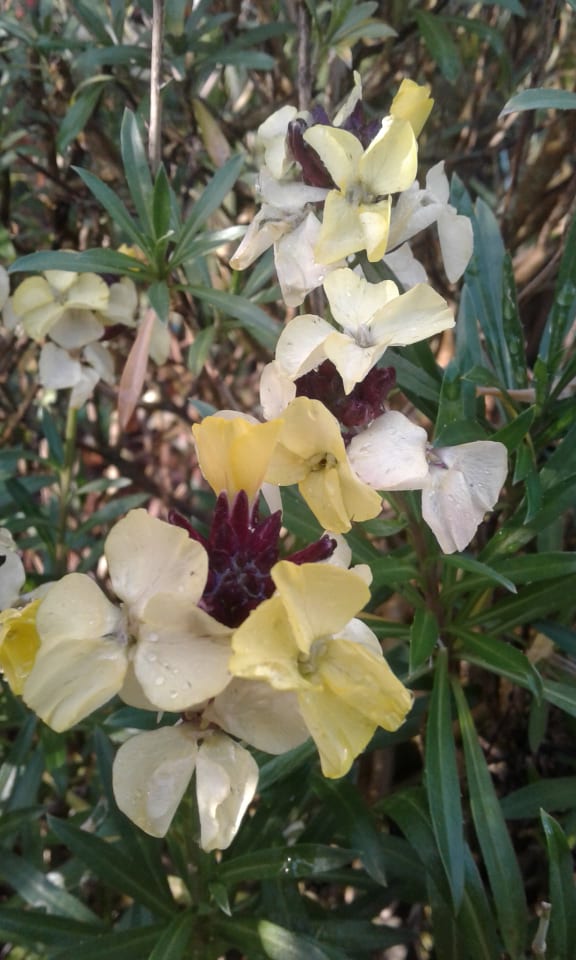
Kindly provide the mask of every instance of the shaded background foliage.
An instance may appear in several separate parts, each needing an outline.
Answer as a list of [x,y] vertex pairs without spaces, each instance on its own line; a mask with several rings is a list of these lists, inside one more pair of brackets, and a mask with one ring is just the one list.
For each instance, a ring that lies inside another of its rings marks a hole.
[[[324,782],[306,745],[286,758],[261,758],[260,800],[220,864],[194,847],[193,810],[185,805],[167,845],[141,835],[116,811],[109,781],[111,746],[146,720],[118,703],[64,738],[39,725],[5,689],[2,701],[0,924],[3,957],[22,958],[172,957],[383,958],[492,958],[529,956],[540,902],[553,900],[549,958],[576,955],[572,852],[576,827],[574,621],[574,358],[562,348],[574,314],[574,110],[534,111],[497,118],[508,97],[523,87],[575,88],[574,3],[508,1],[497,4],[457,2],[184,2],[168,2],[163,67],[163,161],[184,218],[193,214],[214,173],[237,152],[247,155],[242,175],[200,225],[206,244],[172,284],[171,355],[164,367],[150,370],[142,399],[123,434],[117,429],[115,390],[103,385],[80,415],[76,482],[66,532],[69,569],[93,570],[110,523],[143,501],[158,515],[173,506],[202,526],[211,504],[195,465],[189,426],[214,407],[256,411],[259,372],[285,316],[269,255],[244,275],[233,274],[226,261],[235,244],[208,236],[254,216],[254,131],[275,108],[323,101],[329,114],[351,87],[350,67],[360,71],[368,108],[381,116],[403,75],[431,83],[436,106],[419,145],[422,169],[446,158],[458,207],[473,217],[477,243],[460,302],[456,342],[446,334],[433,350],[446,376],[426,351],[397,351],[400,385],[448,443],[467,441],[472,419],[510,447],[514,480],[498,515],[486,524],[476,542],[483,568],[459,559],[426,569],[424,548],[412,552],[391,513],[349,538],[357,559],[373,564],[375,627],[400,674],[412,673],[420,693],[414,713],[398,735],[379,733],[350,781]],[[122,157],[119,130],[125,105],[145,124],[148,115],[151,3],[5,1],[0,19],[0,178],[0,252],[5,263],[38,250],[116,248],[126,240],[76,170],[94,172],[133,211],[135,185]],[[34,586],[56,573],[54,532],[63,462],[64,398],[45,398],[37,389],[37,345],[0,327],[0,522],[15,532]],[[442,603],[457,612],[433,671],[427,668],[439,627],[430,615],[431,577],[441,576]],[[435,242],[427,233],[417,247],[436,289],[456,301],[439,268]],[[317,528],[288,495],[284,509],[289,536],[298,544]],[[119,367],[131,344],[124,332],[112,340]],[[457,682],[452,702],[449,684],[459,670],[465,682],[471,714]],[[523,347],[513,348],[522,329],[533,380],[527,381]],[[477,399],[472,384],[491,387],[498,398]],[[463,790],[467,845],[457,831]],[[501,392],[534,387],[526,400]],[[511,260],[505,262],[498,222]]]

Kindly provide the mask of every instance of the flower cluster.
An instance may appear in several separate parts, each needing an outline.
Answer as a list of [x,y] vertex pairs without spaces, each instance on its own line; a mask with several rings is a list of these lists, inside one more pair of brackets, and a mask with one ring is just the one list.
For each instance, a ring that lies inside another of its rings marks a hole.
[[[117,695],[130,706],[168,714],[169,724],[130,738],[119,749],[112,773],[117,804],[135,823],[154,836],[164,836],[194,773],[203,849],[228,847],[256,790],[259,768],[242,742],[275,755],[290,750],[311,736],[317,745],[324,774],[332,778],[344,775],[379,725],[393,731],[404,721],[413,697],[387,666],[375,635],[357,616],[370,597],[365,568],[346,569],[335,556],[336,541],[330,534],[285,559],[280,559],[280,512],[259,518],[259,486],[270,472],[285,426],[283,419],[265,425],[215,415],[194,430],[199,459],[218,497],[208,538],[200,535],[180,516],[164,522],[139,509],[132,511],[109,532],[104,549],[114,599],[110,599],[90,576],[72,572],[50,586],[40,602],[4,612],[8,626],[0,635],[0,661],[11,685],[46,723],[59,732],[70,728]],[[22,582],[21,564],[5,536],[9,571],[2,582],[4,600],[13,603]],[[242,444],[254,453],[252,461],[238,455]],[[25,637],[34,637],[32,653]]]
[[[70,406],[80,408],[92,394],[99,380],[109,384],[115,383],[114,359],[107,341],[120,327],[133,327],[138,324],[139,298],[134,282],[127,277],[110,284],[96,274],[49,270],[42,275],[28,278],[17,287],[12,297],[8,298],[8,280],[5,270],[0,280],[0,300],[5,324],[10,330],[18,326],[33,340],[42,344],[39,361],[39,380],[42,386],[51,390],[71,389]],[[168,334],[165,326],[156,318],[150,351],[156,363],[164,363],[168,352]],[[5,297],[2,303],[2,291],[5,287]]]
[[468,218],[459,215],[449,202],[449,188],[442,161],[429,171],[423,190],[416,181],[418,152],[417,139],[433,106],[428,87],[404,79],[391,105],[389,114],[379,122],[365,120],[360,78],[356,75],[355,87],[332,123],[319,107],[305,114],[287,105],[262,123],[257,133],[264,152],[264,163],[258,179],[262,205],[230,263],[237,269],[244,269],[272,245],[283,298],[289,306],[300,306],[307,293],[325,282],[332,270],[345,265],[347,257],[365,251],[369,262],[384,261],[406,287],[426,279],[425,271],[412,254],[408,241],[429,225],[437,223],[441,251],[448,279],[453,282],[461,276],[472,253],[472,229]]

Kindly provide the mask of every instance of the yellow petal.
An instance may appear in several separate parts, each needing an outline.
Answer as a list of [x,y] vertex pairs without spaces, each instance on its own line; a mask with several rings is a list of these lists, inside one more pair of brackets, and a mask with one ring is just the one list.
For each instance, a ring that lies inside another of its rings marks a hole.
[[303,134],[305,142],[315,150],[338,188],[345,193],[357,179],[358,164],[363,153],[363,147],[359,140],[350,132],[321,124],[317,124],[308,128]]
[[354,253],[364,249],[364,231],[359,216],[359,209],[357,205],[348,201],[344,195],[332,190],[328,195],[325,202],[322,223],[318,239],[314,247],[314,254],[317,261],[322,264],[327,265],[334,263]]
[[391,197],[389,196],[384,199],[371,205],[364,205],[359,208],[358,215],[363,233],[363,246],[370,262],[378,262],[384,255],[387,247],[390,223],[391,207]]
[[429,84],[419,85],[410,79],[406,78],[402,82],[400,87],[391,105],[390,114],[398,118],[406,120],[411,124],[415,136],[419,135],[434,105],[434,100],[429,96],[430,88]]
[[56,583],[52,585],[42,600],[38,610],[36,621],[43,650],[55,648],[60,644],[70,641],[81,651],[85,642],[107,637],[116,633],[121,621],[120,611],[110,603],[102,591],[92,579],[84,574],[73,573],[66,576]]
[[383,121],[381,130],[367,148],[360,160],[358,175],[365,192],[365,203],[371,197],[374,201],[379,197],[405,190],[412,184],[417,172],[417,145],[413,129],[407,120],[390,117]]
[[119,749],[113,764],[113,789],[117,805],[130,820],[151,836],[162,837],[166,834],[182,798],[188,787],[195,768],[198,750],[196,740],[191,727],[185,723],[139,734],[126,741]]
[[321,526],[326,530],[336,533],[345,533],[351,529],[351,521],[344,501],[337,464],[335,463],[308,473],[299,483],[299,491]]
[[327,778],[338,778],[344,776],[349,770],[354,760],[365,748],[374,734],[375,726],[372,722],[366,719],[355,709],[349,706],[328,690],[320,692],[298,692],[298,700],[301,712],[310,733],[316,744],[320,757],[322,772]]
[[288,561],[281,561],[273,567],[271,573],[286,612],[292,632],[302,653],[308,654],[315,639],[341,631],[345,626],[370,600],[370,592],[365,582],[349,570],[325,564],[312,563],[297,565]]
[[260,604],[234,633],[232,637],[232,646],[233,654],[227,666],[232,674],[239,677],[264,680],[277,690],[295,690],[299,688],[306,688],[309,684],[301,675],[298,669],[298,646],[292,632],[284,604],[279,596],[275,596]]
[[394,674],[383,657],[379,656],[362,644],[342,638],[335,638],[325,643],[317,665],[317,675],[322,681],[324,687],[350,707],[356,709],[368,722],[394,732],[404,721],[412,706],[413,698],[411,693]]
[[251,502],[255,499],[262,485],[283,421],[279,419],[264,423],[252,423],[240,417],[228,418],[216,415],[205,418],[201,424],[194,425],[193,430],[201,471],[215,493],[226,492],[231,499],[241,490],[245,490]]
[[33,667],[40,642],[36,628],[36,613],[40,602],[39,600],[29,604],[21,610],[9,609],[0,613],[0,668],[12,690],[16,694],[21,694],[24,682]]

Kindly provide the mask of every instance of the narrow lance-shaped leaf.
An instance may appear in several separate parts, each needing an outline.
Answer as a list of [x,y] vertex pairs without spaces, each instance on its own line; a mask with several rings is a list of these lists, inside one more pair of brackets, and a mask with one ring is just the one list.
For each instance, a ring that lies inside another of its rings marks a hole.
[[509,834],[506,827],[488,768],[480,746],[470,711],[460,684],[455,680],[453,684],[463,742],[472,816],[494,900],[501,933],[506,949],[512,957],[522,957],[524,951],[528,918],[522,877]]
[[450,889],[456,914],[461,906],[464,886],[464,853],[463,820],[458,772],[452,723],[450,688],[448,673],[448,650],[442,649],[437,656],[434,682],[426,731],[425,767],[426,771],[426,788],[432,826]]
[[549,863],[549,899],[551,903],[551,919],[549,935],[550,956],[570,960],[576,959],[576,889],[574,883],[573,856],[568,841],[559,823],[542,809],[540,815],[546,841]]
[[123,116],[120,136],[122,157],[126,178],[132,199],[142,225],[152,239],[154,236],[154,225],[152,216],[153,184],[145,148],[141,136],[136,117],[132,111],[126,109]]

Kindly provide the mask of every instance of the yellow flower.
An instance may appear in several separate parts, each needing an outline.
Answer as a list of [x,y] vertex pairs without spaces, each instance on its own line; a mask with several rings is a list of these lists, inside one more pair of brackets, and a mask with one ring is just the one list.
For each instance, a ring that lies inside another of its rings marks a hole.
[[378,515],[381,507],[381,499],[369,486],[358,479],[349,465],[338,422],[320,401],[300,397],[291,402],[283,413],[283,425],[266,474],[266,480],[277,485],[298,484],[300,492],[323,528],[335,533],[350,531],[352,520],[368,520]]
[[205,478],[217,495],[225,491],[231,500],[240,490],[244,490],[251,502],[255,499],[262,485],[274,447],[282,427],[282,419],[263,423],[253,422],[241,416],[214,415],[204,419],[202,423],[192,426],[200,467]]
[[352,572],[325,564],[304,564],[300,566],[284,561],[275,565],[271,573],[278,592],[255,609],[233,635],[229,669],[235,676],[263,680],[279,691],[294,691],[305,723],[318,748],[324,775],[333,778],[344,776],[357,755],[365,748],[379,725],[393,731],[402,724],[412,704],[412,695],[395,676],[384,659],[377,639],[365,624],[353,618],[369,599],[369,590],[364,581]]
[[14,694],[21,694],[24,683],[34,664],[40,643],[36,627],[36,613],[41,600],[37,600],[20,609],[7,609],[0,613],[0,667]]
[[411,79],[404,79],[392,103],[390,111],[391,115],[399,119],[408,121],[412,126],[415,136],[418,137],[434,105],[434,100],[429,96],[430,88],[429,84],[419,85]]

